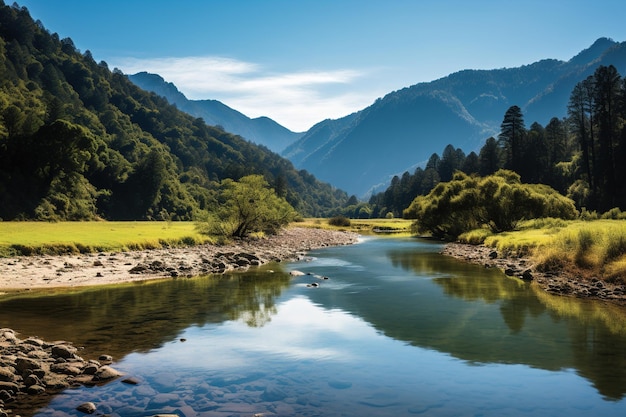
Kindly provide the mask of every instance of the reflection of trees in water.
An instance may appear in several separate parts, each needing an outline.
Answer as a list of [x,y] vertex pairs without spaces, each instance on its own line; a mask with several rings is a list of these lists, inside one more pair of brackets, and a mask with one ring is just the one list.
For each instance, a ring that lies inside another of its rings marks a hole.
[[596,389],[607,398],[617,400],[622,399],[626,394],[626,357],[623,353],[626,349],[626,307],[602,302],[566,297],[553,296],[536,287],[536,297],[543,303],[559,318],[578,324],[568,326],[574,354],[575,366],[579,374],[591,381]]
[[82,355],[88,358],[104,353],[111,354],[118,360],[129,353],[148,351],[176,338],[181,331],[192,325],[202,326],[207,324],[242,319],[249,325],[261,326],[268,322],[276,311],[275,300],[289,284],[289,276],[283,272],[270,273],[260,270],[251,273],[192,278],[139,283],[85,290],[69,294],[63,293],[41,297],[15,298],[0,302],[0,321],[6,326],[14,328],[25,336],[36,335],[48,340],[65,339],[85,348]]
[[[439,285],[446,295],[467,301],[483,301],[488,304],[498,303],[500,313],[512,335],[519,335],[515,346],[508,345],[494,336],[491,340],[485,335],[483,353],[464,351],[458,348],[469,342],[461,339],[433,345],[426,344],[424,338],[417,340],[417,344],[442,350],[464,359],[479,361],[492,360],[514,363],[525,363],[545,369],[557,369],[575,368],[580,375],[590,380],[599,392],[607,398],[618,400],[626,396],[626,357],[622,354],[626,346],[626,307],[601,302],[551,295],[542,290],[538,286],[507,277],[500,271],[483,267],[436,254],[417,254],[404,251],[390,251],[388,255],[393,265],[414,272],[418,275],[433,275],[432,281]],[[532,339],[523,334],[530,316],[534,319],[528,331],[536,333],[533,337],[539,337],[544,346],[532,346]],[[448,321],[433,316],[442,332],[447,331]],[[542,350],[554,352],[541,358]],[[471,337],[479,337],[480,328]],[[460,312],[456,314],[460,318],[464,315]]]

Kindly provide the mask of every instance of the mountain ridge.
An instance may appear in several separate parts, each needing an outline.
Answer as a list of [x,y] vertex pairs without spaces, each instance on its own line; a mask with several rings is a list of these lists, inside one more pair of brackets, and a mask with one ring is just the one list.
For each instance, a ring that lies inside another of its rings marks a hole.
[[485,70],[462,70],[433,81],[420,83],[389,93],[366,108],[342,118],[320,122],[282,152],[296,167],[306,169],[321,179],[360,197],[365,197],[396,175],[425,163],[432,154],[440,152],[446,145],[451,144],[468,152],[477,151],[488,137],[497,135],[504,114],[511,105],[519,105],[528,124],[536,121],[544,125],[553,117],[565,117],[570,92],[575,84],[593,73],[598,66],[613,64],[623,73],[626,69],[626,43],[619,43],[607,38],[599,38],[590,46],[567,61],[544,59],[520,67]]
[[144,90],[151,91],[165,98],[180,109],[194,116],[203,118],[207,124],[220,127],[227,131],[238,135],[254,143],[265,146],[276,153],[283,151],[287,146],[300,138],[305,132],[294,132],[281,125],[270,118],[263,116],[256,118],[251,118],[219,101],[211,99],[195,100],[188,99],[174,84],[165,80],[162,76],[144,71],[128,76],[131,81]]

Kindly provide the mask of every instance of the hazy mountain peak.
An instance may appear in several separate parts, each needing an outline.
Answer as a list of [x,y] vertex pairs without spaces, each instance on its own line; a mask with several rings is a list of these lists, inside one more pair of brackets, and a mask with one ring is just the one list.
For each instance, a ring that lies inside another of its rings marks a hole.
[[599,38],[589,47],[568,61],[547,58],[519,67],[488,70],[462,70],[430,82],[424,82],[389,93],[368,107],[345,118],[324,121],[317,124],[283,152],[297,167],[305,169],[322,179],[353,194],[365,196],[374,184],[385,184],[393,177],[424,162],[434,153],[441,153],[449,143],[467,153],[478,150],[489,136],[496,135],[505,112],[511,105],[518,105],[523,111],[528,126],[536,121],[544,125],[553,117],[566,117],[569,96],[575,84],[593,73],[598,65],[615,65],[620,73],[626,72],[626,43],[620,44],[608,38]]
[[252,119],[238,111],[217,100],[210,99],[198,100],[189,100],[177,88],[173,83],[165,81],[160,75],[143,72],[128,76],[130,80],[141,88],[155,93],[166,98],[170,103],[175,104],[180,109],[196,117],[202,117],[207,124],[221,127],[228,132],[234,133],[252,142],[263,145],[275,152],[281,152],[289,145],[301,137],[303,133],[293,132],[267,117],[260,117]]

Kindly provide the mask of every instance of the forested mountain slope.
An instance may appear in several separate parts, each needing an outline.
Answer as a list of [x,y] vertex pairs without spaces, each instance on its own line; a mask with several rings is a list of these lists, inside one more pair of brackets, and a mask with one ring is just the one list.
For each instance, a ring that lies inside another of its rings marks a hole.
[[209,210],[217,206],[216,189],[220,181],[227,178],[238,179],[245,175],[260,174],[303,215],[324,215],[348,200],[345,193],[317,180],[305,171],[297,171],[290,162],[267,149],[207,124],[203,120],[184,113],[157,95],[140,89],[118,70],[110,70],[105,62],[96,62],[89,51],[82,53],[76,49],[71,39],[49,33],[40,22],[33,21],[27,9],[6,5],[0,0],[0,219],[17,219],[82,220],[98,218],[113,219],[191,219],[202,210]]
[[469,152],[478,151],[486,139],[498,132],[503,115],[510,106],[517,105],[522,109],[529,124],[535,121],[545,125],[552,117],[562,117],[566,115],[569,96],[575,84],[593,73],[598,66],[612,64],[621,72],[626,71],[626,44],[602,38],[567,62],[549,59],[520,67],[489,70],[464,70],[431,82],[418,84],[390,93],[365,109],[340,119],[323,121],[315,126],[282,153],[298,167],[305,168],[323,180],[328,181],[352,194],[365,195],[374,188],[388,183],[393,175],[425,164],[429,157],[449,144]]
[[160,75],[141,72],[129,76],[129,79],[144,90],[151,91],[166,98],[170,103],[174,104],[180,109],[194,116],[203,118],[207,124],[222,127],[227,131],[241,136],[255,143],[266,146],[273,151],[279,153],[304,134],[293,132],[268,117],[251,118],[217,100],[189,100],[178,89],[174,84],[165,81]]

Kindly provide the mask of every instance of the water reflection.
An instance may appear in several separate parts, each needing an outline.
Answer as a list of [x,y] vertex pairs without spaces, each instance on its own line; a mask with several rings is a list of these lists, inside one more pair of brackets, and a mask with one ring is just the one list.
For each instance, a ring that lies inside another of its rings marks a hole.
[[[120,361],[115,365],[143,382],[135,388],[116,382],[100,389],[101,400],[121,416],[148,415],[180,409],[196,410],[199,415],[249,415],[262,412],[284,415],[486,415],[614,415],[625,411],[626,365],[623,352],[626,347],[625,310],[596,303],[547,295],[529,284],[505,276],[498,271],[464,263],[438,254],[439,246],[413,239],[366,239],[363,244],[313,251],[313,260],[284,267],[312,273],[293,279],[283,270],[274,273],[261,269],[238,275],[164,281],[29,298],[4,299],[0,304],[0,321],[26,335],[72,340],[95,354],[110,353]],[[54,410],[71,410],[70,401],[91,400],[88,389],[65,392],[42,415],[54,415]],[[165,393],[172,398],[171,409],[152,410],[154,396]],[[310,282],[320,282],[319,288],[307,287]],[[331,277],[320,281],[315,275]]]
[[534,285],[506,276],[498,270],[470,264],[439,255],[429,243],[399,239],[392,243],[364,245],[359,254],[348,258],[354,260],[376,259],[383,255],[388,258],[387,267],[382,269],[368,263],[368,268],[354,276],[341,269],[312,264],[308,268],[334,277],[338,281],[358,282],[359,289],[349,293],[333,291],[312,293],[313,299],[330,308],[341,308],[358,315],[388,336],[418,346],[437,350],[474,363],[517,363],[548,370],[576,369],[592,381],[598,390],[608,398],[621,399],[626,392],[626,360],[622,352],[626,347],[626,309],[619,307],[611,308],[602,303],[552,296],[538,290]]
[[83,356],[92,357],[107,353],[119,359],[131,352],[146,352],[176,338],[179,333],[189,326],[200,326],[210,323],[221,323],[227,320],[241,319],[251,326],[261,326],[270,321],[275,311],[275,300],[289,284],[289,276],[283,272],[270,272],[262,269],[250,273],[137,283],[108,287],[91,288],[70,293],[62,292],[37,296],[17,297],[0,301],[0,321],[25,336],[36,335],[47,340],[65,339],[85,348]]

